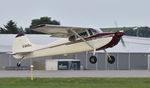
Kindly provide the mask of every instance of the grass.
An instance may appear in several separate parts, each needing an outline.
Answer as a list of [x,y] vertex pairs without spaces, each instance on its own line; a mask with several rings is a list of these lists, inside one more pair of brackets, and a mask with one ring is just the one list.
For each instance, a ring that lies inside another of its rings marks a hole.
[[36,78],[32,81],[31,82],[30,78],[0,78],[0,88],[150,88],[150,78]]

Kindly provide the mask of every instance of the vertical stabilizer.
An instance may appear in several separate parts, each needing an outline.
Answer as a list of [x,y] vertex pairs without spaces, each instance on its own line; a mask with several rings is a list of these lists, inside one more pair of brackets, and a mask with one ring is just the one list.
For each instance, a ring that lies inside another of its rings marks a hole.
[[35,49],[35,45],[30,42],[26,36],[23,35],[25,34],[18,34],[15,38],[13,42],[12,50],[12,54],[13,52],[14,54],[16,53],[20,53],[23,52],[21,53],[27,52],[31,52]]

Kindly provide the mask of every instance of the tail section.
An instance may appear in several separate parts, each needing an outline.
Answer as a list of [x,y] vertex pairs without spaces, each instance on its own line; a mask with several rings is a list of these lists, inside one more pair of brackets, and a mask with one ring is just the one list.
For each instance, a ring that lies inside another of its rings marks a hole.
[[25,54],[30,53],[37,48],[38,48],[38,46],[31,43],[26,36],[23,35],[25,34],[18,34],[15,38],[13,42],[12,50],[12,54],[13,53],[15,58],[22,58],[20,57],[24,55],[22,54]]

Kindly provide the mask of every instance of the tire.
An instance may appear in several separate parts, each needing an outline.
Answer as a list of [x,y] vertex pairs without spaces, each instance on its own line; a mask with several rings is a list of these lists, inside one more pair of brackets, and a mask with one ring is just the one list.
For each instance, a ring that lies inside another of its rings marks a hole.
[[115,62],[115,57],[113,56],[109,56],[111,57],[111,61],[109,58],[107,60],[109,64],[114,64]]
[[19,63],[17,63],[17,67],[20,67],[22,65]]
[[97,60],[96,56],[91,56],[89,60],[91,64],[95,64],[97,61]]

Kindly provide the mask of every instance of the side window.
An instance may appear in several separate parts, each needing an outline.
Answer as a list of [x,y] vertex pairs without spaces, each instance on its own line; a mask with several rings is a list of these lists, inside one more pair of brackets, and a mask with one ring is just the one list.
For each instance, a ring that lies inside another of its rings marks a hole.
[[92,30],[93,33],[96,34],[97,34],[97,31],[96,30]]
[[84,38],[88,37],[88,36],[87,32],[82,32],[84,33],[80,33],[79,35]]
[[69,41],[75,41],[76,39],[74,34],[73,36],[71,36],[69,37]]
[[[71,41],[74,41],[80,39],[78,36],[73,35],[68,38],[70,42]],[[83,33],[79,33],[80,36],[84,38],[87,38],[88,36],[87,32],[81,32]]]
[[94,35],[93,34],[90,29],[88,31],[90,35]]

